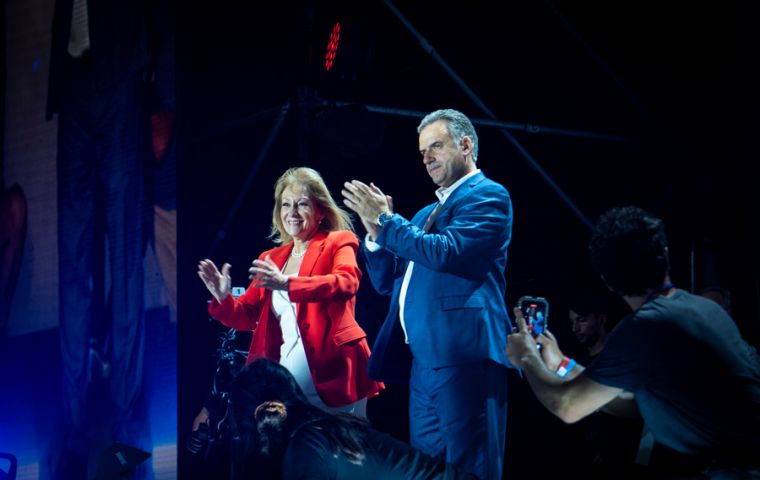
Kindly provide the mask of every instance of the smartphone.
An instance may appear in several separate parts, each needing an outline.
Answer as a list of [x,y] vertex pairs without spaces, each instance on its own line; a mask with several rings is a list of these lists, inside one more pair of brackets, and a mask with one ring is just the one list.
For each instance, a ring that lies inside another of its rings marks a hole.
[[533,337],[537,337],[547,329],[548,322],[549,304],[545,298],[540,297],[522,296],[518,302],[518,306],[522,312],[526,322],[529,331]]

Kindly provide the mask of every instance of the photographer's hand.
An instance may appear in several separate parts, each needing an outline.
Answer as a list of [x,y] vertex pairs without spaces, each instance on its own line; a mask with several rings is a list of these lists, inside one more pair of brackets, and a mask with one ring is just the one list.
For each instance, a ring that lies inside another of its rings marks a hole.
[[532,356],[537,357],[536,361],[542,363],[536,341],[528,330],[524,316],[520,308],[514,308],[515,321],[516,327],[512,328],[512,332],[507,338],[507,345],[506,354],[511,364],[519,368],[523,368],[525,362]]
[[210,414],[209,410],[204,406],[195,418],[194,418],[193,422],[192,431],[198,430],[201,424],[210,425]]
[[199,454],[205,450],[209,444],[209,431],[210,427],[209,412],[207,408],[203,407],[199,413],[195,418],[193,422],[193,429],[187,439],[186,447],[192,454]]
[[537,343],[542,345],[541,352],[541,356],[547,368],[552,371],[556,371],[560,364],[564,356],[558,345],[556,338],[550,331],[547,330],[537,337]]

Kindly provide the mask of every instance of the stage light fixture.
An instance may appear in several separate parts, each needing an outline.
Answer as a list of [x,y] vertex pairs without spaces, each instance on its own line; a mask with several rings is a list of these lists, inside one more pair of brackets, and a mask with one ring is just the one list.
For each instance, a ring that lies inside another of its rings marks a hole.
[[327,46],[325,58],[325,70],[330,71],[332,67],[334,61],[337,54],[340,37],[341,23],[337,21],[334,25],[330,34]]

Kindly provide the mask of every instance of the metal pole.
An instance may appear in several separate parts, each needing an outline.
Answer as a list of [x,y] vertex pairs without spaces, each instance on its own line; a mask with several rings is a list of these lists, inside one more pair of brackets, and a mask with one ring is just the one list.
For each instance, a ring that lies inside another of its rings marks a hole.
[[[593,139],[620,142],[636,142],[638,140],[622,136],[603,133],[545,126],[541,125],[494,120],[479,118],[469,118],[474,125],[520,131],[525,133],[538,134],[542,134]],[[369,111],[378,113],[418,119],[422,118],[427,112],[405,109],[393,108],[374,105],[360,104]],[[357,105],[356,103],[338,101],[333,104],[338,107]]]
[[290,111],[290,101],[286,101],[281,108],[265,142],[261,148],[248,174],[242,187],[239,191],[233,205],[229,210],[223,224],[222,228],[217,232],[216,236],[207,256],[209,258],[213,257],[217,249],[226,236],[226,232],[232,223],[241,205],[245,198],[258,170],[266,157],[272,145],[283,125]]
[[[434,60],[439,64],[460,87],[469,98],[491,119],[497,120],[496,116],[463,80],[432,46],[414,27],[395,6],[390,0],[383,0],[386,5],[417,39],[424,51],[431,55]],[[592,223],[588,218],[563,191],[559,186],[538,163],[535,159],[506,128],[499,128],[501,133],[517,150],[528,162],[530,166],[534,169],[587,227],[592,228]]]

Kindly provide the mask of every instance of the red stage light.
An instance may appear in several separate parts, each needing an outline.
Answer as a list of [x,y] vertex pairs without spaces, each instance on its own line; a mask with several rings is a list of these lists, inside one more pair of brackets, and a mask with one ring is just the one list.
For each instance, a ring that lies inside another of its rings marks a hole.
[[325,58],[325,67],[326,71],[330,71],[337,53],[340,36],[340,22],[336,22],[332,29],[327,46]]

